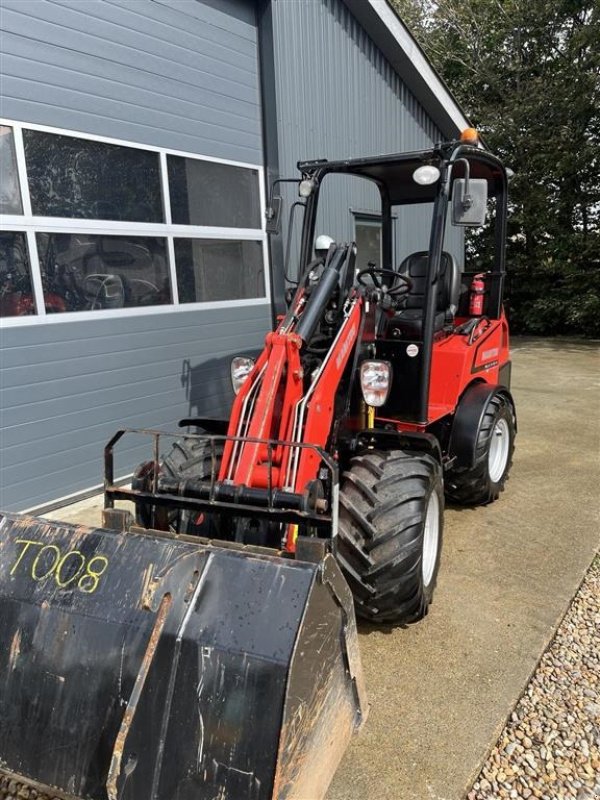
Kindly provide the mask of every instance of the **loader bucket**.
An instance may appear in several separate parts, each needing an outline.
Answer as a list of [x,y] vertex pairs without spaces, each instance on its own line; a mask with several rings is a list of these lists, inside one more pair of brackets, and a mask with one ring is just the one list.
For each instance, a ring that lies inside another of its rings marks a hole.
[[5,513],[0,520],[0,771],[50,794],[93,800],[258,800],[269,798],[315,800],[322,798],[351,735],[361,724],[365,707],[351,594],[330,554],[317,563],[289,559],[237,545],[228,546],[152,532],[93,529]]

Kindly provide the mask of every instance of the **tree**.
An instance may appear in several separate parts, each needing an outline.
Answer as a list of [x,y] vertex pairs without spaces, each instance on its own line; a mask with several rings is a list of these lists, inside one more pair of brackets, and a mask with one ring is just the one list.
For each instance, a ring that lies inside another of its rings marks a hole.
[[511,287],[512,324],[517,331],[537,333],[574,333],[590,336],[600,336],[600,46],[600,6],[593,0],[392,0],[398,11],[489,146],[516,172],[510,188],[508,267],[512,274]]

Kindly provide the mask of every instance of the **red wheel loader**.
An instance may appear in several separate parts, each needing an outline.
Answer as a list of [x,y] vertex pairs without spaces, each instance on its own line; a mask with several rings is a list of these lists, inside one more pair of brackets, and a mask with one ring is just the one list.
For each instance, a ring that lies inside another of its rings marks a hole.
[[[364,720],[366,705],[358,653],[355,614],[378,624],[412,623],[427,614],[439,568],[445,496],[455,503],[486,504],[503,490],[512,459],[517,420],[510,388],[508,325],[502,308],[507,204],[507,173],[498,159],[472,142],[457,141],[422,152],[350,160],[300,162],[299,188],[304,214],[297,280],[288,295],[288,305],[258,358],[235,357],[231,373],[236,394],[229,421],[193,418],[181,421],[190,431],[175,441],[160,431],[119,431],[105,449],[105,527],[93,530],[6,514],[0,524],[0,766],[12,777],[83,800],[316,800],[323,797],[351,734]],[[356,244],[331,242],[312,253],[320,191],[333,174],[364,179],[379,190],[382,210],[381,262],[358,265]],[[443,241],[448,226],[493,227],[493,251],[475,273],[463,272]],[[429,241],[397,262],[394,219],[399,207],[410,204],[432,211]],[[130,489],[114,484],[114,460],[123,437],[147,437],[152,443],[151,457],[136,470]],[[277,229],[280,199],[271,196],[268,228]],[[114,503],[131,501],[136,517]]]

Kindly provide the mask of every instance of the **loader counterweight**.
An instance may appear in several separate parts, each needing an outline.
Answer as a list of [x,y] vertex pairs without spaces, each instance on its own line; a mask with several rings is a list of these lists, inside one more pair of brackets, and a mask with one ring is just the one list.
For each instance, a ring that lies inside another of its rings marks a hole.
[[0,768],[82,800],[212,800],[216,798],[294,798],[323,796],[352,731],[360,725],[364,709],[352,598],[331,556],[318,564],[283,558],[234,546],[226,547],[150,533],[130,533],[70,526],[33,518],[5,515],[0,522],[0,639],[10,644],[0,655]]

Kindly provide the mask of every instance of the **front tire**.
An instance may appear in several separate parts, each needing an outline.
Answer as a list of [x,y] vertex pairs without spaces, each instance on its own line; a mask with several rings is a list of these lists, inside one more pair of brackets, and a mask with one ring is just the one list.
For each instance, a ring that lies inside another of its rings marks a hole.
[[470,468],[449,471],[446,482],[446,495],[451,502],[461,505],[484,505],[495,501],[504,489],[509,476],[514,451],[516,431],[515,415],[511,402],[505,394],[497,393],[491,397],[485,410],[478,428],[472,431],[472,436],[475,441],[475,450],[474,465]]
[[350,468],[344,475],[340,489],[338,547],[338,561],[354,595],[357,615],[370,621],[390,624],[413,623],[425,617],[432,599],[439,567],[442,541],[444,498],[441,465],[429,455],[396,450],[387,452],[369,451],[352,459]]
[[[223,451],[223,441],[215,442],[214,451],[208,439],[190,437],[183,437],[174,441],[172,448],[160,463],[160,474],[178,481],[194,478],[210,481],[213,469],[218,473]],[[203,515],[184,509],[171,509],[168,514],[169,529],[178,533],[202,536],[209,538],[216,537],[218,522],[214,515],[208,514]],[[139,501],[136,505],[136,524],[146,528],[153,528],[156,507]],[[152,480],[152,462],[138,466],[132,481],[132,487],[144,490],[148,488]]]

